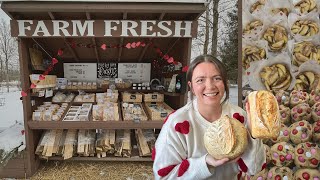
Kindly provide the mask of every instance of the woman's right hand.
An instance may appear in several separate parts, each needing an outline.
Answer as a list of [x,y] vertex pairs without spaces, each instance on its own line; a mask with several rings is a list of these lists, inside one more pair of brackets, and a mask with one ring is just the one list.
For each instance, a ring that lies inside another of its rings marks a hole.
[[224,158],[219,160],[213,158],[211,155],[207,154],[205,159],[207,164],[212,166],[215,167],[222,165],[229,161],[229,160],[228,158]]

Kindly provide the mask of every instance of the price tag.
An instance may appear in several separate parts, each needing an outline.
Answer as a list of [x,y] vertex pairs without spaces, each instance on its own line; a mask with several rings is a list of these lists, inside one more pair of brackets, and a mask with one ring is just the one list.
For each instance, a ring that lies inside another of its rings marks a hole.
[[46,89],[45,94],[45,98],[52,97],[53,95],[53,90],[51,89]]

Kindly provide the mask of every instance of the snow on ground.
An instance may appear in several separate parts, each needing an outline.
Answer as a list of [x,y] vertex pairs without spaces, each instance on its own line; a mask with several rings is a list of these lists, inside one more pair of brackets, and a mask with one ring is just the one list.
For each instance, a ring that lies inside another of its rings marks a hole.
[[[4,104],[0,106],[0,149],[4,150],[5,152],[9,152],[20,145],[21,143],[25,144],[24,128],[23,115],[23,111],[22,102],[20,99],[20,92],[18,88],[16,87],[10,87],[10,91],[11,92],[7,93],[7,89],[2,86],[0,86],[0,99],[4,100]],[[25,146],[21,146],[18,150],[23,150]]]
[[22,102],[20,99],[20,91],[15,87],[11,87],[9,93],[6,92],[7,89],[2,86],[1,88],[0,86],[0,99],[3,98],[5,99],[4,105],[0,107],[0,130],[9,127],[16,123],[16,121],[19,122],[23,123],[23,109]]

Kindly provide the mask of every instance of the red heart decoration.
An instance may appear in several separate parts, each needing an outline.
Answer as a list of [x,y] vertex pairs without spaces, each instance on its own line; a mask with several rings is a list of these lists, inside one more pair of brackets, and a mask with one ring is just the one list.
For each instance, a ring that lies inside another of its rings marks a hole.
[[170,166],[163,168],[159,170],[158,171],[158,175],[162,177],[167,176],[172,170],[176,165],[170,165]]
[[129,43],[127,43],[125,47],[128,49],[131,49],[131,44]]
[[136,47],[138,47],[142,44],[141,43],[139,40],[136,44]]
[[239,166],[241,170],[242,171],[246,173],[248,170],[248,168],[244,162],[242,158],[241,158],[237,161]]
[[184,159],[186,160],[183,160],[179,167],[178,172],[178,177],[181,177],[188,169],[190,164],[189,164],[188,160]]
[[182,69],[182,72],[187,72],[189,67],[188,66],[184,66]]
[[30,86],[31,89],[36,88],[36,84],[32,83]]
[[63,54],[63,50],[61,49],[59,49],[57,54],[59,55],[57,56],[62,56]]
[[242,123],[244,123],[244,117],[238,113],[234,113],[233,115],[233,119],[234,118],[238,120]]
[[24,135],[25,134],[25,130],[21,130],[21,134]]
[[154,161],[156,155],[156,151],[155,146],[152,150],[152,160]]
[[181,123],[177,123],[175,126],[175,130],[178,132],[182,133],[183,134],[188,134],[189,132],[190,125],[188,121],[186,119],[185,121]]
[[169,56],[167,54],[162,57],[166,60],[170,59],[169,58]]
[[173,63],[174,61],[175,60],[171,57],[166,61],[169,63]]
[[132,48],[136,48],[136,43],[134,41],[131,45]]
[[45,79],[45,75],[40,74],[42,75],[39,76],[39,80],[44,80]]
[[56,58],[52,58],[52,64],[54,65],[58,63],[58,60]]
[[26,97],[27,95],[27,93],[23,91],[21,91],[21,95],[22,97]]
[[101,47],[101,49],[106,50],[107,49],[106,44],[102,44]]

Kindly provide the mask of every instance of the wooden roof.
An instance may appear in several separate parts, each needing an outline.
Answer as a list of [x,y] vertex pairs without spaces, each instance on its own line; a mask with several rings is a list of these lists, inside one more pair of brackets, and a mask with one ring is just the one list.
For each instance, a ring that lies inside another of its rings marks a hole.
[[[6,1],[2,3],[1,7],[8,16],[15,20],[124,20],[122,19],[131,20],[197,20],[200,15],[204,12],[206,3],[170,3],[124,2],[70,2],[28,1],[23,2],[17,1],[11,2]],[[40,38],[28,38],[30,45],[38,43],[43,46],[46,50],[54,56],[60,47],[65,47],[64,59],[80,61],[103,61],[103,59],[107,59],[115,61],[126,61],[145,62],[145,58],[148,61],[157,57],[156,48],[152,48],[148,45],[143,48],[138,48],[134,50],[123,48],[110,48],[105,51],[100,48],[101,44],[114,45],[122,45],[133,42],[141,41],[148,42],[152,41],[155,46],[165,52],[172,53],[179,58],[179,55],[189,38],[178,38],[174,37],[168,38],[148,38],[100,37],[88,37],[84,38],[74,37],[62,37],[48,38],[42,37]],[[77,48],[70,48],[70,43],[77,43]],[[88,44],[96,46],[93,48],[80,47]]]

